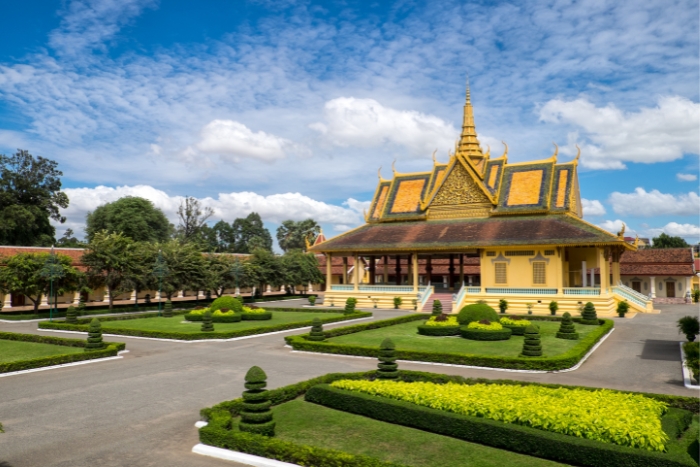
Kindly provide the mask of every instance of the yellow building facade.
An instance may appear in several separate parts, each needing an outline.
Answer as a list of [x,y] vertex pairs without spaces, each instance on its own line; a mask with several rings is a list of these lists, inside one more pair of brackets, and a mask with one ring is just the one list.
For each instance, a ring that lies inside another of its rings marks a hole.
[[[433,168],[425,172],[399,173],[394,168],[391,180],[380,176],[364,225],[333,238],[315,242],[310,251],[326,254],[327,275],[325,303],[341,304],[349,297],[355,297],[361,307],[394,308],[394,297],[401,297],[401,308],[421,310],[438,295],[454,313],[467,304],[482,300],[495,307],[501,298],[508,301],[510,312],[547,312],[550,301],[556,301],[561,311],[577,312],[583,303],[592,301],[600,314],[613,314],[619,301],[627,300],[635,312],[652,312],[654,307],[648,297],[621,283],[619,260],[623,251],[636,249],[636,245],[624,241],[624,231],[614,235],[583,220],[577,169],[580,152],[572,161],[559,162],[557,150],[549,158],[523,163],[508,164],[507,144],[502,155],[493,159],[489,151],[483,152],[478,142],[469,90],[467,90],[461,135],[446,163],[439,163],[433,154]],[[353,279],[346,284],[333,284],[331,266],[339,258],[353,257],[353,264],[367,264],[365,269],[355,268]],[[430,278],[431,260],[449,261],[449,280],[444,284],[421,283],[419,279],[419,261]],[[479,257],[480,281],[478,286],[465,283],[463,269],[464,259]],[[375,268],[380,258],[385,265],[388,257],[396,257],[393,277],[406,279],[386,284],[387,271]]]

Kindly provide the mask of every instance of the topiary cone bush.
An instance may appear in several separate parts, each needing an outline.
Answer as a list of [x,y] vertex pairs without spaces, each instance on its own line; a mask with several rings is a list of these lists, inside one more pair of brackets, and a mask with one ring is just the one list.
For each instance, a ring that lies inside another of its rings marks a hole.
[[313,323],[312,328],[307,340],[316,341],[321,341],[325,340],[325,332],[324,334],[322,323],[320,319],[316,317],[313,319]]
[[85,347],[85,351],[99,350],[106,347],[102,339],[101,324],[97,318],[93,318],[90,324],[88,334],[87,343]]
[[572,322],[571,313],[565,312],[562,317],[561,325],[557,333],[556,332],[556,337],[562,339],[575,340],[579,339],[579,334],[576,332],[574,323]]
[[85,314],[85,310],[86,306],[84,297],[82,293],[81,292],[77,310],[77,311],[80,316],[82,316]]
[[68,323],[73,324],[77,323],[77,309],[73,306],[69,306],[66,312],[66,318],[65,322]]
[[432,315],[434,316],[438,316],[442,314],[442,304],[440,300],[436,300],[433,302],[432,309]]
[[580,323],[590,325],[597,325],[599,324],[595,307],[592,302],[587,302],[583,308],[582,313],[582,319]]
[[508,302],[504,299],[500,299],[498,304],[499,308],[501,314],[505,314],[507,309],[508,309]]
[[383,340],[380,346],[380,351],[378,367],[378,378],[383,379],[396,379],[398,376],[398,366],[396,363],[395,350],[395,346],[393,342],[389,337]]
[[686,316],[678,320],[677,326],[680,333],[684,334],[689,342],[694,342],[696,337],[700,332],[700,323],[697,316]]
[[250,368],[245,377],[245,390],[242,395],[243,399],[242,409],[240,413],[241,417],[239,424],[240,431],[252,433],[267,436],[274,436],[275,432],[275,423],[273,420],[273,415],[270,409],[271,404],[266,386],[266,374],[261,368],[254,366]]
[[169,318],[173,316],[172,303],[170,299],[167,299],[164,305],[163,316],[167,318]]
[[346,300],[344,311],[345,316],[346,315],[354,313],[357,300],[353,297],[351,297]]
[[212,314],[210,310],[208,310],[204,313],[201,327],[201,331],[204,332],[213,332],[214,330],[213,322],[212,318]]
[[538,327],[534,325],[529,325],[526,329],[524,336],[524,343],[522,353],[523,356],[542,356],[542,349],[539,331]]
[[316,296],[314,295],[310,295],[308,298],[309,303],[311,306],[315,306],[316,298]]

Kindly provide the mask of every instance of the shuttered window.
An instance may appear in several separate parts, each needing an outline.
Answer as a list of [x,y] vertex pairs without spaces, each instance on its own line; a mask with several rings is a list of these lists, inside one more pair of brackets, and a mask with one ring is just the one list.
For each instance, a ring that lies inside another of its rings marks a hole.
[[507,263],[503,262],[497,262],[494,264],[495,268],[495,284],[507,284]]
[[544,262],[536,261],[532,263],[533,271],[533,284],[546,284],[546,263]]

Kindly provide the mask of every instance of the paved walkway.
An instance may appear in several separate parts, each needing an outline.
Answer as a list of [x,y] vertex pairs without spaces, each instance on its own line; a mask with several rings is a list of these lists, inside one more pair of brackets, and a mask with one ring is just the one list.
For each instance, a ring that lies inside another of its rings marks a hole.
[[[376,361],[323,355],[294,354],[284,347],[282,334],[230,342],[185,344],[124,338],[130,351],[124,359],[15,376],[0,379],[0,419],[7,432],[0,435],[0,467],[161,466],[234,466],[238,464],[203,457],[189,452],[198,440],[194,422],[199,419],[199,408],[241,396],[245,371],[252,365],[259,365],[268,373],[270,388],[278,387],[327,373],[361,371],[375,368]],[[657,315],[638,315],[634,318],[616,320],[616,331],[579,370],[570,373],[530,375],[423,365],[401,365],[405,368],[478,377],[516,379],[685,395],[698,395],[682,386],[678,344],[682,336],[677,334],[675,323],[679,317],[699,312],[696,306],[668,305]],[[36,332],[36,323],[0,323],[0,331]],[[404,312],[380,310],[375,313],[379,319],[400,315]]]

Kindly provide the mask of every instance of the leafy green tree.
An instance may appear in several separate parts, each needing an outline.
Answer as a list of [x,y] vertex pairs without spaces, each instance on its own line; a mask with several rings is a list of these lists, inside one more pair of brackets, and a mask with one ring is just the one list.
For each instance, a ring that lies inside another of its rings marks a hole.
[[63,236],[56,241],[56,246],[70,248],[84,248],[86,245],[86,243],[74,237],[74,232],[70,228],[65,231]]
[[167,299],[171,299],[174,293],[180,290],[201,290],[206,287],[207,283],[206,261],[196,244],[190,243],[182,243],[176,240],[174,240],[158,245],[154,245],[154,249],[159,248],[162,254],[162,258],[165,264],[165,269],[162,281],[162,289]]
[[177,235],[180,240],[186,243],[192,242],[197,243],[200,241],[199,235],[207,220],[214,212],[211,207],[203,207],[197,198],[187,197],[181,203],[177,212],[179,219],[179,225],[177,229]]
[[[41,302],[41,297],[49,295],[51,284],[50,278],[45,274],[46,266],[50,259],[50,253],[21,253],[3,259],[0,265],[0,289],[5,292],[22,294],[32,301],[35,314]],[[62,255],[56,255],[54,266],[57,270],[56,278],[53,282],[53,291],[57,295],[77,290],[81,283],[82,273],[71,265],[72,261],[70,257]]]
[[253,251],[252,257],[243,263],[246,267],[246,274],[249,282],[256,285],[258,292],[261,296],[267,285],[278,287],[285,283],[285,274],[281,259],[266,249],[259,248]]
[[682,248],[691,246],[682,238],[677,236],[670,236],[662,232],[658,237],[654,237],[652,240],[652,248]]
[[61,191],[61,180],[62,172],[57,169],[58,163],[40,156],[35,157],[25,150],[20,150],[11,156],[0,155],[0,245],[37,246],[51,246],[55,240],[55,229],[49,221],[65,222],[65,217],[60,214],[60,210],[68,207],[69,201],[67,195]]
[[259,248],[272,251],[272,238],[269,231],[265,228],[259,214],[253,212],[246,217],[235,219],[232,225],[233,233],[235,241],[234,243],[233,252],[240,253],[252,253],[255,249]]
[[312,243],[320,232],[320,226],[312,219],[305,220],[296,222],[292,220],[283,221],[277,231],[276,235],[280,248],[286,252],[293,249],[306,250],[306,240]]
[[139,260],[135,252],[136,248],[133,240],[121,233],[111,233],[103,231],[94,234],[94,235],[81,259],[83,263],[87,268],[87,273],[91,286],[106,286],[109,300],[109,309],[113,309],[113,301],[115,296],[132,288],[131,275],[138,266],[135,262]]
[[235,286],[232,274],[232,257],[225,255],[219,255],[210,254],[204,255],[205,269],[205,284],[203,289],[213,291],[218,298],[223,294],[224,290]]
[[164,213],[149,200],[139,197],[126,196],[115,201],[98,207],[87,215],[86,230],[88,242],[97,232],[104,231],[111,233],[121,233],[135,241],[154,242],[162,242],[168,240],[172,232],[173,227],[168,220]]
[[318,260],[314,254],[310,254],[304,253],[300,250],[292,250],[285,253],[281,258],[284,275],[284,283],[288,285],[292,288],[293,293],[296,293],[295,287],[298,285],[305,285],[309,283],[319,283],[323,282],[324,278],[319,268]]

